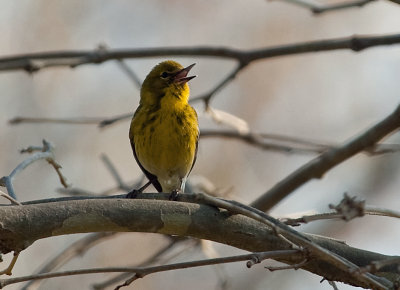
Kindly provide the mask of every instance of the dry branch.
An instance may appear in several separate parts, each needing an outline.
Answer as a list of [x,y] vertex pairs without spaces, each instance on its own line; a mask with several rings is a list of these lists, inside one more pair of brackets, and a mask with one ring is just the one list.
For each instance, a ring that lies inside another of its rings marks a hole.
[[355,7],[363,7],[363,6],[372,2],[377,1],[375,0],[358,0],[348,1],[340,3],[334,3],[336,4],[322,6],[313,4],[309,2],[301,0],[282,0],[285,2],[291,3],[298,6],[311,10],[312,13],[316,14],[320,14],[333,11],[342,10]]
[[42,140],[43,146],[39,147],[40,146],[31,146],[25,149],[21,149],[21,153],[34,153],[29,157],[22,162],[7,176],[3,176],[0,180],[0,186],[3,186],[7,188],[7,191],[11,198],[17,200],[16,195],[14,190],[13,181],[17,174],[33,163],[38,160],[45,159],[48,163],[52,165],[56,172],[59,178],[60,182],[65,188],[68,187],[67,183],[65,178],[60,171],[61,167],[54,159],[54,154],[53,150],[54,150],[53,146],[47,140]]
[[398,106],[395,111],[384,119],[361,134],[341,146],[332,149],[316,157],[282,180],[264,194],[251,203],[252,206],[264,211],[268,211],[279,202],[301,186],[307,182],[315,178],[321,178],[324,174],[337,165],[349,158],[360,152],[371,148],[383,138],[399,129],[400,125],[400,106]]
[[[43,202],[39,201],[21,206],[0,206],[0,219],[2,223],[0,229],[0,250],[4,253],[23,250],[38,239],[59,235],[78,233],[110,231],[125,232],[150,232],[193,237],[211,240],[253,252],[281,250],[290,249],[291,245],[278,238],[270,227],[242,215],[233,215],[210,206],[181,202],[169,202],[161,200],[146,200],[140,199],[134,200],[110,198],[85,199],[81,198],[63,198],[64,201]],[[374,261],[392,258],[387,256],[350,247],[342,243],[330,239],[306,235],[307,239],[314,243],[331,251],[358,266],[365,266]],[[351,274],[321,260],[316,256],[311,261],[305,265],[304,269],[325,277],[329,280],[341,281],[351,284],[355,283]],[[303,255],[294,255],[281,261],[290,264],[297,264],[304,260]],[[377,274],[398,278],[395,270],[389,268]],[[144,194],[149,198],[162,197],[167,199],[169,194]],[[361,283],[357,286],[369,286]]]
[[63,66],[76,67],[80,65],[91,64],[99,64],[111,60],[115,60],[139,58],[174,56],[184,57],[186,56],[217,57],[235,60],[244,65],[262,59],[280,56],[313,52],[326,51],[341,49],[349,49],[355,51],[360,51],[369,47],[396,44],[400,42],[400,34],[391,34],[393,35],[370,36],[356,36],[341,38],[305,42],[301,43],[247,50],[242,50],[223,47],[206,47],[202,46],[194,47],[148,48],[138,49],[111,49],[107,50],[101,49],[94,50],[68,51],[57,51],[33,53],[24,54],[0,58],[0,71],[15,70],[24,70],[28,72],[34,72],[49,67],[58,67]]

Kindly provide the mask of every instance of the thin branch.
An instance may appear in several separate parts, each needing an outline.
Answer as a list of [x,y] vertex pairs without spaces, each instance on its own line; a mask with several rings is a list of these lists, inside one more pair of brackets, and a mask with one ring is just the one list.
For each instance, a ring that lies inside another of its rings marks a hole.
[[[126,280],[122,285],[128,285],[139,278],[143,278],[144,276],[139,275],[136,273],[132,276],[131,275],[127,273],[129,276],[128,276]],[[176,253],[171,256],[164,259],[163,263],[165,263],[177,257],[189,249],[193,249],[193,248],[187,245],[186,245],[185,249]],[[154,254],[153,258],[154,256],[153,262],[158,260],[158,261],[162,260],[160,258],[162,257],[158,256],[155,256]],[[194,241],[196,242],[196,246],[197,246],[202,242],[199,240],[188,240],[193,242]],[[139,266],[145,267],[143,266],[149,266],[147,263],[147,265],[142,263],[143,264]],[[117,289],[121,288],[121,284],[115,288],[116,289]],[[215,264],[215,266],[219,265],[220,264]],[[165,251],[165,253],[168,253],[168,251]],[[176,245],[174,242],[173,246]],[[123,275],[125,274],[121,274],[121,276]],[[207,257],[210,259],[212,258]],[[132,277],[128,278],[130,276]]]
[[400,211],[393,210],[389,209],[382,208],[370,205],[366,205],[365,208],[365,214],[374,215],[383,216],[387,217],[400,218]]
[[50,165],[52,165],[56,172],[59,178],[60,182],[63,186],[65,188],[69,187],[68,186],[66,179],[63,175],[60,170],[62,168],[53,158],[55,157],[53,157],[46,158],[46,160]]
[[[286,224],[292,226],[298,226],[303,223],[305,224],[316,221],[325,220],[340,219],[344,219],[343,214],[342,214],[335,211],[333,212],[321,213],[306,215],[296,218],[281,218],[280,220]],[[400,218],[400,212],[395,210],[388,209],[376,207],[375,206],[365,205],[364,210],[364,214],[367,215],[383,216],[385,217]]]
[[119,189],[126,191],[128,191],[132,189],[132,187],[130,187],[125,183],[123,181],[117,170],[110,160],[107,155],[103,154],[101,154],[101,159],[105,165],[106,167],[110,172],[117,184]]
[[[199,240],[182,238],[180,237],[174,237],[170,237],[169,243],[157,251],[144,261],[138,265],[133,265],[129,267],[143,267],[148,266],[157,262],[165,263],[180,255],[189,249],[193,249],[197,245],[199,244]],[[122,273],[112,278],[102,282],[94,284],[93,289],[100,290],[120,282],[123,280],[127,279],[133,274],[129,273]],[[164,258],[164,256],[172,251],[180,242],[189,242],[184,249],[167,257]]]
[[[234,139],[242,141],[248,144],[262,149],[285,153],[307,154],[314,153],[318,153],[320,154],[332,149],[339,147],[339,145],[325,142],[324,143],[301,138],[277,134],[271,134],[252,132],[243,133],[231,130],[212,130],[202,129],[201,131],[200,138],[219,138]],[[400,152],[400,144],[377,144],[370,148],[366,148],[364,152],[370,155],[379,155],[391,153],[396,153]]]
[[[117,59],[117,63],[119,67],[128,77],[135,85],[139,90],[141,87],[142,82],[136,74],[126,63],[126,62],[121,59]],[[108,45],[103,43],[98,46],[98,50],[104,52],[106,52],[110,49]]]
[[[9,195],[14,199],[16,199],[16,196],[13,185],[13,180],[17,174],[23,170],[28,166],[38,160],[44,159],[50,164],[54,167],[59,177],[61,183],[64,187],[68,187],[67,186],[66,180],[59,170],[62,167],[54,161],[53,147],[50,143],[43,139],[43,147],[41,147],[41,152],[37,152],[32,155],[19,164],[8,176],[5,176],[0,179],[0,186],[6,187]],[[38,151],[38,147],[29,147],[29,148],[21,150],[21,153]]]
[[125,183],[122,179],[120,175],[115,167],[110,160],[105,154],[101,154],[101,158],[106,167],[110,172],[117,184],[117,186],[112,187],[97,193],[82,189],[78,188],[61,188],[57,190],[60,193],[75,196],[89,196],[87,195],[96,196],[105,196],[121,191],[129,192],[133,188],[138,188],[142,184],[144,179],[144,174],[136,182]]
[[316,5],[307,1],[299,0],[284,0],[282,1],[286,2],[311,10],[312,13],[317,14],[321,14],[327,12],[335,11],[340,10],[356,7],[362,7],[367,4],[372,2],[376,0],[357,0],[349,1],[341,3],[337,3],[335,4],[322,6]]
[[106,51],[99,49],[92,51],[63,51],[43,52],[18,55],[0,58],[0,71],[21,69],[31,73],[49,67],[63,66],[76,67],[80,65],[91,64],[99,64],[111,60],[117,60],[133,58],[142,58],[166,56],[189,56],[216,57],[237,60],[240,64],[245,64],[262,59],[280,56],[313,52],[322,51],[327,51],[339,49],[349,49],[355,51],[359,51],[370,47],[395,44],[400,42],[400,34],[391,34],[393,35],[370,36],[357,36],[324,40],[313,41],[272,47],[267,47],[259,49],[241,50],[223,47],[182,47],[160,48],[126,49],[111,49]]
[[12,203],[10,204],[18,205],[22,205],[19,201],[13,198],[7,194],[0,190],[0,196],[1,196],[7,199]]
[[4,275],[5,274],[10,276],[12,275],[12,271],[18,259],[20,253],[18,252],[14,252],[13,257],[8,267],[5,269],[1,271],[0,270],[0,275]]
[[333,11],[342,10],[355,7],[359,7],[360,8],[369,3],[376,1],[377,0],[354,0],[356,1],[352,1],[340,3],[318,7],[314,7],[311,11],[315,14],[321,14],[321,13]]
[[[102,232],[98,233],[91,234],[75,242],[63,250],[57,255],[37,271],[36,270],[36,274],[46,273],[50,271],[58,268],[65,264],[77,256],[81,256],[85,254],[88,250],[92,248],[97,244],[115,235],[117,233],[109,232]],[[20,289],[22,290],[27,290],[39,285],[41,282],[41,280],[32,280]]]
[[37,274],[6,279],[0,279],[0,289],[12,284],[33,280],[76,275],[101,273],[122,272],[134,273],[142,277],[146,275],[159,272],[190,268],[211,265],[244,261],[251,259],[256,255],[261,259],[280,258],[290,256],[299,252],[295,250],[286,250],[284,251],[276,251],[264,252],[218,258],[193,261],[148,267],[134,267],[130,268],[122,267],[97,268],[74,270],[58,272]]
[[[166,264],[166,266],[162,266],[148,267],[150,268],[154,268],[149,271],[144,271],[141,273],[136,273],[133,277],[129,279],[123,284],[114,289],[117,290],[123,287],[131,284],[132,282],[149,274],[156,273],[160,267],[167,268],[163,271],[193,267],[209,265],[215,265],[225,263],[235,262],[247,260],[252,260],[262,261],[266,259],[274,258],[274,252],[260,252],[262,253],[257,253],[241,255],[234,256],[221,258],[215,258],[203,260],[194,261],[183,263],[170,264],[168,268]],[[287,256],[291,254],[297,254],[300,252],[297,250],[287,250],[283,251],[275,251],[276,254],[278,254],[278,257]],[[178,265],[182,267],[174,268]]]
[[70,118],[46,118],[38,117],[40,118],[32,117],[16,117],[14,118],[9,120],[9,124],[16,125],[16,124],[27,123],[45,123],[66,124],[93,124],[97,125],[98,124],[104,120],[104,118],[95,118],[97,117],[90,118],[86,117]]
[[[248,144],[259,148],[264,150],[268,150],[285,153],[296,153],[300,154],[311,153],[321,153],[327,150],[328,146],[316,143],[306,142],[299,138],[294,138],[278,135],[274,135],[254,133],[251,132],[247,133],[241,133],[237,131],[227,130],[200,130],[200,138],[219,138],[234,139],[242,141]],[[290,138],[290,141],[286,140],[281,141],[279,137],[283,137]],[[266,141],[266,139],[274,140],[275,139],[279,139],[274,142]]]
[[251,203],[252,206],[263,211],[269,210],[295,190],[312,179],[317,178],[321,178],[324,174],[337,165],[356,154],[373,146],[383,138],[399,129],[400,125],[400,106],[398,106],[394,112],[380,122],[373,126],[357,137],[339,147],[330,150],[313,159],[276,184],[275,186]]
[[208,108],[211,98],[223,88],[236,77],[238,73],[248,65],[246,61],[239,59],[239,64],[219,83],[210,91],[209,92],[197,97],[192,98],[190,101],[192,103],[202,100],[205,104]]
[[[121,190],[126,191],[125,189],[121,189],[119,185],[102,190],[101,192],[94,192],[92,191],[74,187],[64,188],[58,188],[57,191],[58,193],[73,196],[89,197],[87,196],[96,197],[107,196],[120,192]],[[131,189],[140,187],[141,184],[143,184],[144,176],[144,174],[142,177],[135,181],[129,182],[126,186]]]
[[121,69],[129,78],[136,86],[139,90],[141,87],[142,82],[139,78],[129,66],[122,60],[117,60],[117,63]]
[[103,128],[124,120],[126,119],[130,119],[133,117],[133,113],[125,113],[127,114],[122,114],[117,116],[105,119],[104,118],[98,122],[98,126],[101,128]]
[[328,284],[335,290],[339,290],[339,289],[334,281],[328,281],[327,279]]
[[355,270],[359,269],[356,265],[345,259],[311,241],[303,235],[298,232],[292,230],[291,228],[261,211],[251,207],[232,201],[227,201],[215,198],[211,196],[201,193],[194,195],[196,200],[211,205],[228,210],[230,212],[237,214],[241,214],[256,220],[267,225],[273,229],[276,234],[280,234],[294,243],[306,249],[312,256],[316,256],[343,271],[347,271],[351,275],[356,274],[353,278],[368,285],[375,289],[385,289],[387,288],[378,281],[371,275],[361,273],[363,275],[356,275],[361,274]]
[[305,259],[299,263],[291,265],[277,266],[265,266],[264,268],[272,272],[275,271],[287,270],[292,269],[297,270],[304,266],[305,265],[309,262],[309,259],[305,258],[307,259]]
[[[308,140],[301,138],[282,135],[251,132],[244,133],[231,130],[212,130],[202,129],[201,131],[200,138],[217,138],[234,139],[242,141],[250,145],[266,150],[292,154],[305,154],[322,153],[330,149],[338,147],[337,145]],[[114,117],[108,118],[101,117],[88,120],[84,118],[57,119],[57,118],[30,118],[17,117],[10,120],[10,124],[33,123],[47,123],[70,124],[90,124],[97,125],[102,128],[116,123],[117,122],[132,118],[133,114],[131,112]],[[400,144],[377,144],[375,146],[365,149],[365,152],[371,155],[379,155],[400,152]]]

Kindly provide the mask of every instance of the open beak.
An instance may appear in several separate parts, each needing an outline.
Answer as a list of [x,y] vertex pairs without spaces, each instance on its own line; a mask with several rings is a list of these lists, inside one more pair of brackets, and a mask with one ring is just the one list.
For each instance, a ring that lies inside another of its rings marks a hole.
[[197,76],[187,76],[190,71],[195,64],[195,62],[187,67],[175,73],[174,77],[173,75],[173,80],[174,82],[179,84],[183,84],[196,77]]

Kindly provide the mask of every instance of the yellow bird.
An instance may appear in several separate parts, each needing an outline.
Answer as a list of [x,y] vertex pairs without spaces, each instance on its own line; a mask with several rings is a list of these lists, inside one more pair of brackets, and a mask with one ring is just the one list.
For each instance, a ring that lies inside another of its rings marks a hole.
[[199,131],[196,111],[188,104],[189,94],[189,87],[187,82],[196,76],[187,76],[194,64],[185,68],[175,61],[169,60],[160,63],[152,69],[143,82],[140,94],[140,103],[131,121],[129,136],[134,156],[139,166],[150,181],[141,188],[130,192],[127,197],[135,197],[138,192],[142,192],[148,185],[153,184],[158,192],[169,192],[173,193],[184,192],[186,179],[191,171],[196,159],[198,144]]

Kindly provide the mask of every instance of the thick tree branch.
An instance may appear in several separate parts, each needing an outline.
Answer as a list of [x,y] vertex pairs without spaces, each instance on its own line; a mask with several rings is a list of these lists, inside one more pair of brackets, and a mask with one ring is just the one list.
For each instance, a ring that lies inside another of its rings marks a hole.
[[[150,232],[193,237],[211,240],[253,252],[290,249],[291,245],[281,240],[271,228],[250,218],[238,214],[234,215],[210,206],[181,202],[170,202],[158,200],[145,200],[141,199],[133,200],[113,198],[71,199],[63,198],[64,201],[40,202],[28,204],[21,206],[0,206],[0,249],[2,253],[23,250],[38,239],[65,234],[108,231],[129,232],[129,231]],[[307,239],[327,249],[359,266],[364,266],[374,261],[386,259],[391,257],[350,247],[342,243],[330,239],[307,235]],[[321,260],[314,256],[312,261],[303,267],[307,270],[322,276],[330,280],[342,281],[354,285],[354,279],[351,274]],[[379,275],[397,278],[395,267],[381,269]],[[281,261],[291,264],[297,264],[305,258],[301,255],[294,255]],[[168,198],[168,194],[143,194],[150,198],[161,197]],[[357,286],[368,286],[362,283]]]
[[314,178],[321,178],[327,172],[334,167],[347,159],[364,150],[371,148],[381,139],[399,129],[400,125],[400,106],[398,106],[394,112],[380,122],[373,126],[357,137],[339,147],[330,150],[313,159],[279,182],[267,192],[250,204],[252,206],[261,210],[265,211],[269,210],[299,187]]

